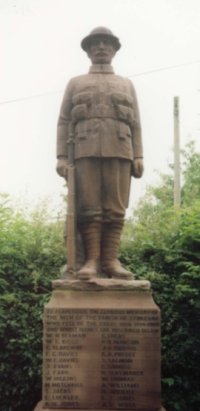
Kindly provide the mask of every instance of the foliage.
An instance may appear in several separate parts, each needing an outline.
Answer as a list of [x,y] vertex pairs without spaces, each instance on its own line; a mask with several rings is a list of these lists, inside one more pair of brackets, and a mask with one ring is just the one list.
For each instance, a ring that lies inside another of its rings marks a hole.
[[0,355],[0,370],[1,380],[0,389],[1,411],[23,411],[33,408],[41,396],[42,335],[42,316],[44,303],[48,300],[51,289],[51,279],[55,277],[64,261],[64,252],[62,242],[62,236],[61,223],[49,221],[47,213],[42,205],[26,219],[21,213],[12,209],[8,196],[1,194],[0,201],[0,344],[1,348]]
[[180,209],[172,206],[173,193],[171,176],[162,177],[160,185],[156,187],[150,187],[145,197],[142,201],[133,219],[129,219],[125,228],[124,239],[121,249],[121,259],[131,271],[135,273],[136,278],[145,278],[151,281],[154,298],[161,309],[162,317],[162,375],[164,403],[168,411],[196,411],[200,409],[200,399],[199,386],[200,374],[199,370],[200,354],[200,339],[199,335],[200,323],[200,195],[200,154],[196,153],[191,143],[184,153],[184,159],[182,197],[182,205]]
[[183,156],[184,160],[183,165],[183,172],[184,184],[182,190],[183,203],[189,205],[190,205],[194,198],[195,199],[200,199],[200,153],[195,151],[195,146],[193,141],[191,141],[187,146],[185,150],[183,150]]

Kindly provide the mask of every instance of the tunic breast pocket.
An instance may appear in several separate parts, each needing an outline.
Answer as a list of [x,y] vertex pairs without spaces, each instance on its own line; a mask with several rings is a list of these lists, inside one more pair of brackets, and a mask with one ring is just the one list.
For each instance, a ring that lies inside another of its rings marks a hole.
[[81,92],[77,93],[73,96],[72,101],[74,106],[82,104],[91,105],[93,96],[93,93],[91,92]]
[[131,139],[132,136],[130,128],[127,124],[123,123],[120,123],[119,126],[119,130],[118,135],[119,139],[124,140]]
[[85,140],[87,137],[88,132],[86,124],[86,121],[82,121],[78,122],[75,128],[75,139],[78,140]]
[[79,104],[74,107],[73,108],[71,113],[72,119],[74,122],[78,122],[78,121],[86,119],[88,117],[88,113],[87,106],[86,104]]
[[118,104],[116,107],[116,109],[117,115],[120,120],[129,123],[127,124],[132,124],[134,119],[133,110],[130,108],[123,105]]

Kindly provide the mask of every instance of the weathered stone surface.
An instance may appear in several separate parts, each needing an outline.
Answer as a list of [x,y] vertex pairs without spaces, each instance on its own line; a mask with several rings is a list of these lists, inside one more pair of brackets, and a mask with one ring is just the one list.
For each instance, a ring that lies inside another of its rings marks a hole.
[[89,290],[61,289],[56,289],[53,293],[51,300],[45,308],[44,320],[43,387],[43,406],[47,409],[74,409],[115,410],[123,409],[130,410],[157,411],[161,406],[160,383],[160,311],[153,301],[150,290],[132,289],[124,291],[108,289],[102,291],[92,290],[89,285]]
[[133,280],[125,281],[121,279],[113,279],[97,278],[97,277],[87,281],[83,281],[74,279],[60,279],[52,281],[52,285],[54,289],[60,289],[83,290],[88,290],[86,291],[93,290],[97,291],[114,290],[121,290],[125,291],[129,290],[138,291],[144,291],[150,289],[150,282],[146,280]]
[[[44,410],[43,406],[43,402],[41,402],[43,401],[39,402],[34,410],[35,411],[52,411],[52,408],[45,408]],[[63,408],[61,409],[62,408],[55,410],[57,411],[75,411],[73,410],[64,410]],[[166,411],[166,409],[162,407],[158,410],[154,410],[157,411]],[[86,410],[78,410],[81,411],[88,411]],[[108,411],[110,410],[106,410],[104,411]],[[94,410],[89,410],[92,411]],[[99,411],[101,410],[96,410]],[[143,409],[142,411],[144,411]]]
[[[120,240],[124,222],[125,212],[128,205],[130,190],[131,175],[137,178],[143,177],[143,148],[139,109],[137,99],[136,92],[132,83],[129,79],[115,74],[111,63],[120,46],[119,39],[106,27],[96,27],[82,42],[82,47],[90,59],[92,64],[88,73],[72,78],[67,85],[61,107],[57,131],[57,171],[60,176],[67,178],[68,192],[67,239],[67,255],[68,272],[73,273],[78,269],[76,276],[83,281],[103,274],[110,278],[131,280],[133,274],[122,266],[118,258]],[[83,248],[77,242],[77,231],[80,235]],[[81,259],[76,257],[81,255]]]

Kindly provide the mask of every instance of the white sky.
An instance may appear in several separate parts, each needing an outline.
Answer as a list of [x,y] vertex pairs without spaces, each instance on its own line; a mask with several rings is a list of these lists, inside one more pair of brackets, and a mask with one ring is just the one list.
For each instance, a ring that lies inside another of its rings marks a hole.
[[[155,181],[156,176],[154,170],[166,171],[168,161],[172,161],[173,131],[173,96],[180,96],[181,147],[191,138],[196,141],[196,147],[200,149],[200,108],[200,26],[200,0],[38,0],[0,0],[1,77],[0,75],[0,191],[32,200],[49,196],[57,204],[60,194],[65,192],[62,179],[55,172],[56,125],[63,93],[68,80],[73,76],[87,72],[90,62],[80,47],[80,41],[95,27],[101,25],[109,27],[120,40],[122,45],[113,62],[115,72],[124,76],[131,76],[137,92],[141,114],[145,155],[145,173],[142,180],[133,180],[130,207],[145,190],[146,185]],[[198,61],[198,62],[175,68],[142,75],[141,73],[156,69]],[[40,97],[12,102],[8,101],[46,93]]]

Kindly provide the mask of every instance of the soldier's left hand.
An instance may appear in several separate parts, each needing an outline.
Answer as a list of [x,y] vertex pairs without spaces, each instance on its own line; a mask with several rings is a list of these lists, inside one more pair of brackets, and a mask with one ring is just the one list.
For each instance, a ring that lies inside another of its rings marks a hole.
[[143,174],[144,170],[143,162],[143,158],[135,158],[133,161],[132,171],[132,175],[136,178],[141,178]]
[[62,177],[63,177],[67,180],[68,171],[68,167],[67,158],[63,156],[63,157],[58,158],[56,169],[57,173]]

